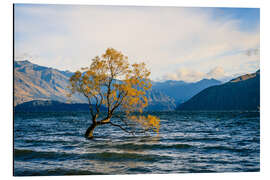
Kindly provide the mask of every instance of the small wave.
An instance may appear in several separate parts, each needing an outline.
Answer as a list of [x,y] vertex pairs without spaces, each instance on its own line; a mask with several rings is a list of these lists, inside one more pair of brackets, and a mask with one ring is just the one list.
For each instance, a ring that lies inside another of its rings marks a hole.
[[27,144],[39,145],[43,145],[47,146],[52,144],[67,145],[76,144],[80,143],[80,141],[72,140],[73,141],[63,140],[59,139],[59,140],[54,139],[50,140],[49,139],[45,140],[47,139],[37,140],[27,139],[23,141]]
[[220,141],[224,141],[225,139],[225,137],[220,138],[218,137],[202,137],[198,138],[194,137],[196,138],[190,138],[187,140],[194,141],[215,141],[213,142]]
[[21,149],[16,149],[14,150],[15,156],[19,156],[31,154],[35,152],[36,151]]
[[161,159],[171,159],[171,157],[167,156],[158,155],[152,154],[145,154],[129,153],[125,153],[107,152],[102,152],[100,153],[87,153],[82,155],[81,157],[85,159],[90,159],[106,161],[136,161],[151,162],[155,162],[160,160]]
[[206,169],[197,167],[193,167],[195,168],[190,168],[185,170],[189,173],[213,173],[217,171],[215,171],[210,169]]
[[170,145],[162,144],[140,144],[126,143],[128,144],[123,144],[112,146],[115,148],[122,149],[139,150],[154,150],[171,149],[186,149],[194,147],[192,145],[184,144],[174,144]]
[[53,160],[68,159],[74,156],[72,155],[74,154],[62,152],[58,152],[42,151],[38,151],[23,149],[16,149],[14,150],[15,160],[23,160],[40,159]]
[[52,161],[61,161],[73,159],[84,159],[91,160],[112,161],[136,161],[153,162],[157,161],[161,159],[171,159],[171,157],[152,154],[147,154],[127,153],[106,152],[86,153],[80,153],[82,154],[76,153],[57,152],[41,151],[37,151],[21,149],[15,149],[14,153],[15,155],[15,160],[23,160],[44,159]]
[[170,138],[169,138],[161,140],[164,142],[216,142],[225,141],[226,139],[226,137],[197,137],[188,136],[184,137]]
[[127,174],[139,174],[148,173],[152,173],[152,170],[148,168],[144,167],[135,167],[133,168],[129,168]]
[[107,147],[105,148],[113,148],[123,150],[158,150],[175,149],[188,149],[194,147],[194,146],[187,144],[142,144],[128,143],[124,143],[122,144],[115,144],[117,145],[111,144],[112,145],[105,144],[101,144],[92,146],[91,148],[95,148],[100,149]]
[[16,170],[14,174],[16,176],[55,176],[72,175],[103,175],[103,173],[90,171],[91,170],[85,170],[73,169],[55,168],[56,169],[40,170],[37,171],[33,170]]
[[249,153],[253,151],[252,149],[242,148],[235,148],[227,146],[208,146],[203,148],[208,151],[227,151],[239,153]]

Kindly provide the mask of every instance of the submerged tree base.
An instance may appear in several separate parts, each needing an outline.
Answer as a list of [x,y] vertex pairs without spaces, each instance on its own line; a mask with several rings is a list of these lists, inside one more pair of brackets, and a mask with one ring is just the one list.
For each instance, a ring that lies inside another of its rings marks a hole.
[[85,134],[85,138],[89,139],[93,139],[93,134],[94,130],[97,125],[96,124],[92,124],[86,131]]

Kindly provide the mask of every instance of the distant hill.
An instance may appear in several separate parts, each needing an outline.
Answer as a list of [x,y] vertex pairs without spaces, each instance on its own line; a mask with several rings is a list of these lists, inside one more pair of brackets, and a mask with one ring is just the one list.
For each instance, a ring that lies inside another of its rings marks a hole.
[[[46,67],[37,65],[26,60],[24,61],[14,61],[14,104],[16,105],[25,102],[35,100],[54,100],[59,101],[66,102],[69,100],[66,96],[67,92],[68,80],[72,73],[67,71],[60,71],[56,69]],[[72,97],[71,102],[86,102],[83,97],[76,95],[78,96]]]
[[146,94],[148,101],[148,106],[143,110],[148,111],[168,111],[175,110],[175,109],[177,106],[174,99],[170,97],[164,93],[158,90],[152,89],[150,89]]
[[[68,92],[67,87],[69,84],[69,79],[73,73],[68,71],[62,71],[55,69],[47,67],[34,64],[27,60],[23,61],[14,61],[14,102],[15,106],[19,104],[35,100],[56,101],[67,103],[87,103],[86,98],[78,94],[74,96],[73,95],[71,99],[66,96]],[[175,100],[164,93],[156,89],[152,89],[146,94],[149,100],[149,105],[146,110],[152,111],[175,110],[176,106]]]
[[214,86],[207,88],[191,98],[191,99],[177,107],[178,110],[258,110],[260,103],[260,69],[257,72],[240,76],[224,84]]
[[152,88],[156,90],[158,90],[165,94],[174,99],[176,103],[182,103],[186,101],[196,94],[203,90],[204,89],[215,85],[219,85],[223,82],[213,79],[203,79],[201,80],[193,83],[189,83],[182,81],[173,81],[171,80],[163,82],[154,82]]
[[[31,101],[20,104],[15,107],[15,112],[60,112],[75,111],[88,112],[89,110],[89,105],[85,103],[77,103],[73,104],[63,103],[57,101],[43,100],[33,100],[35,101]],[[106,108],[101,108],[101,111],[104,111],[105,109]]]

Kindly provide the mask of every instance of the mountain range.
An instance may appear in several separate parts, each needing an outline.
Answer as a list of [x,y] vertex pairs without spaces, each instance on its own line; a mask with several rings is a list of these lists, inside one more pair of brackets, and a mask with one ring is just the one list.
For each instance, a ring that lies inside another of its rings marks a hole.
[[[65,94],[68,94],[67,85],[68,87],[68,80],[72,73],[67,71],[60,71],[56,69],[40,66],[32,63],[26,60],[27,61],[15,61],[14,64],[14,104],[16,105],[25,102],[33,100],[54,100],[64,102],[69,101]],[[76,95],[70,100],[73,102],[82,102],[84,101],[83,97]]]
[[[146,94],[149,104],[145,110],[150,111],[168,111],[177,109],[182,110],[251,110],[258,109],[259,105],[260,92],[260,71],[255,72],[257,73],[248,74],[238,77],[226,83],[222,84],[222,82],[214,79],[203,79],[197,82],[190,83],[182,81],[173,81],[171,80],[163,82],[152,82],[152,87]],[[27,60],[24,61],[14,61],[14,104],[15,106],[26,103],[25,107],[36,107],[37,101],[40,106],[48,107],[51,106],[55,106],[57,101],[63,105],[62,107],[69,108],[67,104],[87,103],[86,98],[76,93],[72,98],[67,98],[68,91],[69,79],[73,73],[69,71],[62,71],[52,68],[34,64]],[[45,101],[42,104],[41,101]]]
[[228,82],[221,85],[212,86],[205,89],[184,103],[177,107],[178,110],[259,110],[260,104],[260,69],[257,72],[240,76]]
[[167,95],[171,97],[175,100],[177,104],[180,104],[186,101],[204,89],[209,87],[211,86],[218,85],[222,84],[222,82],[212,78],[213,79],[203,79],[199,81],[195,82],[189,83],[182,81],[175,81],[171,80],[163,82],[156,82],[152,83],[152,88],[158,90]]
[[[15,106],[19,104],[27,102],[36,100],[51,101],[58,101],[64,103],[87,103],[86,98],[78,94],[76,94],[70,98],[67,97],[68,91],[69,79],[73,73],[69,71],[62,71],[52,68],[41,66],[34,64],[27,60],[23,61],[14,61],[14,104]],[[146,110],[174,110],[176,107],[175,100],[158,90],[152,89],[147,93],[147,96],[149,101],[149,105]]]

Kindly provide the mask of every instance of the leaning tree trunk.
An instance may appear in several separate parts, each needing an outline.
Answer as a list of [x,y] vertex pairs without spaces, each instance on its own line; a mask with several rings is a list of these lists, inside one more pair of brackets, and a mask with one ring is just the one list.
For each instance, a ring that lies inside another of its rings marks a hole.
[[94,120],[92,124],[90,125],[92,126],[89,126],[85,133],[85,137],[89,139],[92,139],[93,138],[93,134],[94,130],[96,127],[97,126],[106,124],[110,123],[110,117],[108,118],[106,118],[102,120],[97,122],[97,121]]
[[93,138],[93,134],[94,130],[97,125],[97,124],[94,123],[90,126],[89,126],[85,133],[85,137],[89,139],[92,139]]

